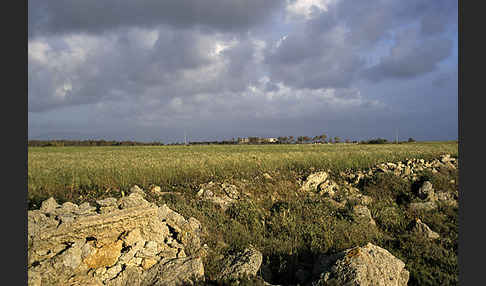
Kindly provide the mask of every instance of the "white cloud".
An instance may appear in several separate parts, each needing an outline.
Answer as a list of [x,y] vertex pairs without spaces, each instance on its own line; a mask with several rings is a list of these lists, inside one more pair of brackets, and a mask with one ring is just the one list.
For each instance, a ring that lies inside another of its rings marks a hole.
[[51,49],[47,43],[38,40],[28,41],[28,56],[29,60],[34,60],[39,62],[43,64],[47,63],[48,59],[48,53]]
[[299,18],[310,19],[314,16],[312,14],[314,9],[318,9],[315,11],[324,12],[328,12],[328,6],[337,0],[294,0],[296,1],[287,0],[287,4],[286,9],[292,19],[296,17]]
[[216,56],[221,56],[222,52],[237,45],[240,42],[235,38],[234,38],[230,40],[217,40],[215,41],[213,49],[210,54],[213,56],[218,57]]
[[72,91],[72,84],[69,82],[65,82],[65,83],[56,88],[54,95],[59,98],[63,98],[66,97],[67,94]]
[[288,35],[285,35],[282,37],[276,42],[275,47],[278,48],[279,48],[283,41],[285,41],[287,39]]

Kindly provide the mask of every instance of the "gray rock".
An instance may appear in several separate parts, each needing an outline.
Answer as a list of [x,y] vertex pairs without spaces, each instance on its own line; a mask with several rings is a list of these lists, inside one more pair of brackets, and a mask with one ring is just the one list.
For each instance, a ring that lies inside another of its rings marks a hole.
[[65,212],[69,212],[73,213],[77,211],[79,207],[75,204],[70,202],[66,202],[62,204],[61,209],[60,211]]
[[322,267],[321,270],[320,279],[314,285],[352,285],[369,286],[373,285],[380,286],[385,286],[389,285],[398,286],[407,285],[409,277],[409,273],[405,268],[405,264],[399,259],[395,257],[386,250],[370,243],[365,246],[353,248],[329,257],[322,258],[327,261],[317,263]]
[[444,192],[440,192],[436,195],[438,195],[438,200],[442,203],[449,206],[454,207],[458,207],[458,200],[454,198],[452,194]]
[[151,268],[144,274],[140,285],[166,286],[193,285],[193,282],[204,280],[204,270],[202,260],[199,258],[184,257],[186,258],[164,259],[162,260]]
[[428,202],[423,202],[411,203],[409,206],[410,210],[415,211],[420,211],[422,210],[429,211],[433,210],[437,208],[437,204],[434,202],[430,201]]
[[79,205],[78,209],[74,211],[74,214],[79,215],[85,215],[92,214],[96,214],[95,211],[96,211],[96,207],[92,206],[87,202],[85,202],[80,205]]
[[161,191],[161,187],[159,186],[153,185],[155,186],[152,186],[149,190],[149,192],[155,195],[161,195],[164,193]]
[[96,202],[100,207],[104,207],[117,206],[117,199],[115,198],[110,198],[112,197],[101,200],[97,200]]
[[365,206],[361,205],[356,205],[353,207],[353,211],[354,215],[361,219],[363,219],[373,225],[377,225],[376,224],[373,218],[372,218],[370,210]]
[[151,204],[147,201],[144,198],[145,194],[141,196],[140,192],[134,192],[129,195],[130,196],[123,197],[119,199],[117,204],[120,209],[123,209],[135,207],[141,207],[141,208],[150,206]]
[[224,211],[232,205],[239,199],[240,195],[236,187],[236,186],[229,184],[225,183],[218,185],[212,182],[200,185],[200,189],[196,195],[204,200],[209,201],[217,205]]
[[146,195],[146,194],[139,186],[135,185],[130,188],[130,193],[132,194],[136,193],[143,197],[147,196]]
[[264,172],[263,177],[268,180],[272,180],[273,179],[271,175],[267,173],[265,173]]
[[333,198],[339,190],[339,186],[333,181],[329,179],[319,184],[317,188],[318,193],[323,196]]
[[440,237],[439,234],[431,230],[429,226],[422,222],[421,221],[421,220],[417,218],[413,227],[412,231],[421,235],[427,238],[432,239],[437,239]]
[[437,199],[432,183],[429,181],[425,181],[419,189],[418,192],[419,197],[422,199],[429,201],[436,201]]
[[236,186],[231,184],[223,183],[221,186],[226,195],[230,198],[235,200],[239,198],[239,193]]
[[41,212],[46,213],[53,213],[59,206],[56,201],[53,197],[50,197],[50,198],[42,202],[40,209]]
[[318,191],[318,186],[327,180],[329,176],[327,172],[323,171],[315,173],[314,173],[308,176],[306,180],[303,184],[301,188],[303,191],[310,192],[314,192]]
[[446,163],[451,161],[451,159],[450,154],[444,154],[446,155],[442,155],[440,158],[440,160],[442,163]]
[[261,265],[263,257],[261,252],[254,248],[255,247],[250,246],[243,251],[231,256],[227,257],[223,262],[222,271],[216,276],[216,280],[236,279],[247,276],[256,276],[257,272]]

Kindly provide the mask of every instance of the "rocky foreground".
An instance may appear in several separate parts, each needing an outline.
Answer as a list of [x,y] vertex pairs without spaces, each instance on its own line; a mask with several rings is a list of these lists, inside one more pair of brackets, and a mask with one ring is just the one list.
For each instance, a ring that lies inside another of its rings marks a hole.
[[[128,196],[98,200],[95,206],[85,203],[78,205],[68,202],[60,205],[52,198],[43,202],[40,209],[28,211],[28,285],[192,285],[205,282],[205,274],[202,259],[207,255],[208,247],[201,244],[201,234],[204,228],[196,218],[186,218],[165,205],[159,206],[146,200],[146,192],[135,185]],[[312,273],[304,272],[295,275],[302,276],[302,281],[311,281],[309,285],[407,285],[409,273],[403,262],[381,247],[369,243],[363,246],[358,246],[330,255],[322,255],[314,264]],[[339,184],[332,180],[327,172],[318,172],[310,175],[302,182],[300,191],[325,197],[333,205],[344,208],[347,203],[352,202],[354,215],[374,226],[375,222],[367,206],[372,202],[372,198],[361,193],[357,187],[359,181],[378,172],[386,172],[416,180],[415,174],[424,169],[436,170],[442,167],[457,168],[457,160],[447,155],[429,162],[422,160],[409,160],[405,162],[381,164],[365,172],[343,172],[340,176],[346,180]],[[263,253],[251,245],[243,251],[227,257],[223,260],[220,273],[216,277],[217,281],[237,280],[244,277],[259,276]],[[195,197],[214,203],[225,209],[239,201],[241,194],[234,185],[210,183],[201,186]],[[457,206],[458,195],[436,191],[430,182],[426,181],[419,187],[418,194],[422,201],[408,204],[411,209],[435,209],[439,202]],[[418,218],[410,230],[429,239],[438,239],[439,235]],[[271,285],[260,278],[264,284]]]

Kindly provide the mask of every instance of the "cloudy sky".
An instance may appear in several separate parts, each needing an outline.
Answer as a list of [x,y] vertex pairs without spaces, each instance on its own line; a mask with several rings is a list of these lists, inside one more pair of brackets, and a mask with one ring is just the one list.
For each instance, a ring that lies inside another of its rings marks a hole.
[[344,139],[359,140],[379,137],[394,140],[396,131],[402,141],[412,137],[418,140],[456,140],[458,136],[458,2],[449,0],[264,0],[179,0],[175,1],[91,0],[40,1],[28,0],[28,139],[93,139],[182,142],[185,131],[191,141],[231,139],[235,137],[260,136],[265,137],[315,135],[324,133]]

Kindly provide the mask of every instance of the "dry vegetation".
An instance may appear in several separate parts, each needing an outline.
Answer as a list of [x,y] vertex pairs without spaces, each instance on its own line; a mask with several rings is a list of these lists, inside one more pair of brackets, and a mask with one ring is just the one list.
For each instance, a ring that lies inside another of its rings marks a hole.
[[[338,209],[321,199],[299,193],[299,182],[313,171],[328,170],[337,181],[339,172],[346,169],[365,169],[382,162],[400,161],[409,158],[432,159],[446,153],[458,157],[458,142],[421,143],[372,145],[339,144],[327,145],[258,145],[103,147],[60,147],[28,148],[28,186],[29,208],[37,208],[41,200],[53,195],[59,202],[70,200],[77,203],[112,196],[119,197],[135,184],[147,189],[153,184],[161,186],[162,191],[170,193],[160,196],[149,195],[149,199],[159,204],[165,203],[171,208],[187,217],[192,216],[198,219],[205,228],[204,241],[210,250],[204,262],[207,283],[211,283],[212,275],[218,272],[219,262],[224,256],[252,244],[262,251],[264,258],[260,274],[273,284],[297,284],[295,274],[298,269],[313,271],[309,268],[319,254],[329,254],[369,242],[383,247],[405,262],[410,274],[409,285],[454,285],[458,283],[457,251],[457,207],[442,205],[432,211],[412,212],[407,208],[407,203],[416,199],[413,183],[392,175],[381,174],[359,186],[360,191],[374,199],[369,207],[377,227],[371,227],[353,216],[350,204],[348,209]],[[210,181],[232,183],[250,195],[251,199],[243,199],[225,211],[210,202],[200,200],[195,196],[199,185]],[[420,180],[430,180],[437,189],[453,192],[457,190],[458,171],[444,169],[437,173],[420,172]],[[439,240],[430,241],[409,232],[409,225],[418,217],[441,235]],[[271,179],[265,178],[264,173],[270,174]]]
[[336,172],[347,168],[364,169],[381,162],[402,160],[406,158],[431,158],[447,152],[457,157],[457,142],[433,142],[424,143],[369,145],[344,144],[318,145],[222,145],[200,146],[144,146],[122,147],[29,147],[28,152],[28,198],[31,204],[52,196],[60,200],[78,200],[81,194],[87,199],[110,192],[113,196],[127,190],[134,184],[146,188],[151,184],[160,185],[164,191],[190,188],[209,181],[222,181],[238,179],[251,180],[265,173],[278,174],[283,178],[293,174],[304,175],[312,170],[329,169]]

